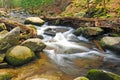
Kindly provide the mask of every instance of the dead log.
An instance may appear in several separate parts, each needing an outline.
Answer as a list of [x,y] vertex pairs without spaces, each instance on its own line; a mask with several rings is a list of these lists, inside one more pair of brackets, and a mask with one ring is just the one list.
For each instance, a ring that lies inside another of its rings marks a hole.
[[72,17],[41,17],[42,19],[48,22],[48,24],[54,24],[52,25],[58,24],[56,25],[70,26],[76,29],[76,28],[83,27],[97,27],[106,28],[110,29],[115,32],[120,33],[120,18],[116,18],[104,19],[90,18],[86,18]]
[[38,34],[36,32],[33,28],[29,27],[28,27],[25,25],[16,21],[11,20],[3,18],[0,18],[0,23],[4,23],[6,26],[8,31],[9,30],[10,30],[16,27],[20,27],[21,31],[22,32],[28,34],[29,34],[34,37],[35,36]]

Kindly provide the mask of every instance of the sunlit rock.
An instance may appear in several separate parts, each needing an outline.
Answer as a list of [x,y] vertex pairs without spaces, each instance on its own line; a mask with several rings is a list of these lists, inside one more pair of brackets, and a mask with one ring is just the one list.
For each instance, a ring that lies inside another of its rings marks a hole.
[[42,39],[36,38],[30,38],[32,39],[28,39],[21,44],[22,46],[26,46],[32,50],[33,51],[41,51],[47,46],[40,40]]
[[120,76],[117,75],[113,73],[101,70],[91,69],[93,70],[88,71],[88,72],[86,76],[88,78],[90,79],[88,80],[120,80]]
[[100,43],[102,46],[107,48],[118,52],[119,54],[120,48],[120,37],[103,37],[100,42]]
[[[0,39],[0,50],[4,50],[10,48],[10,47],[18,44],[20,36],[20,29],[21,28],[17,27],[15,28],[8,33],[1,38],[3,39]],[[5,31],[4,33],[6,33]]]
[[26,18],[26,19],[24,23],[26,24],[30,24],[39,25],[39,26],[43,24],[44,24],[45,21],[41,19],[38,17],[30,17]]
[[29,62],[35,58],[35,55],[33,51],[27,47],[23,46],[17,46],[10,48],[7,52],[5,56],[5,61],[9,64],[15,66],[19,66]]

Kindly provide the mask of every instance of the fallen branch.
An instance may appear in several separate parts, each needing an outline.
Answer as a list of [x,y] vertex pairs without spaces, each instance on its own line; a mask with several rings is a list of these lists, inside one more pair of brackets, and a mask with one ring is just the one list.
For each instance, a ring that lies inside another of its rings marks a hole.
[[3,18],[0,18],[0,23],[4,23],[6,26],[8,31],[9,30],[10,30],[16,27],[20,27],[22,33],[23,32],[27,34],[29,34],[34,37],[35,36],[37,35],[36,31],[32,28],[31,27],[27,27],[27,26],[21,23],[7,19]]

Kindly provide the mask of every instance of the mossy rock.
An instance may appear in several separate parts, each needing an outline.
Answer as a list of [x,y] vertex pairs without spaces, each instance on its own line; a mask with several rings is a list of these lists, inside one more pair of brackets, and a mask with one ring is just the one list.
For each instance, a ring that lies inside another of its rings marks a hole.
[[78,36],[82,34],[86,37],[96,36],[102,33],[103,33],[103,29],[102,29],[98,27],[81,27],[76,30],[74,31],[76,32],[72,33]]
[[109,49],[113,51],[115,51],[119,53],[120,49],[120,37],[103,37],[99,42],[102,47]]
[[88,37],[92,36],[96,36],[102,33],[103,31],[104,30],[98,27],[86,27],[83,33],[84,36]]
[[31,61],[35,58],[35,55],[33,51],[27,47],[23,46],[16,46],[11,48],[7,51],[7,52],[5,56],[5,61],[9,64],[14,66],[18,66],[22,65]]
[[32,39],[28,39],[24,41],[24,42],[20,45],[25,46],[29,48],[33,51],[42,51],[46,46],[42,41],[41,39],[37,38],[30,38]]
[[74,31],[73,34],[75,34],[77,36],[81,35],[84,31],[86,29],[84,28],[80,27]]
[[73,80],[90,80],[88,78],[84,77],[78,77]]
[[86,77],[90,79],[88,80],[120,80],[120,76],[117,75],[113,73],[101,70],[93,69],[89,71],[88,72],[86,76]]
[[7,33],[8,32],[5,33],[4,31],[5,35],[3,35],[3,36],[0,40],[0,48],[1,52],[3,50],[5,50],[9,48],[18,44],[20,37],[20,29],[21,28],[17,27],[11,30],[11,31]]

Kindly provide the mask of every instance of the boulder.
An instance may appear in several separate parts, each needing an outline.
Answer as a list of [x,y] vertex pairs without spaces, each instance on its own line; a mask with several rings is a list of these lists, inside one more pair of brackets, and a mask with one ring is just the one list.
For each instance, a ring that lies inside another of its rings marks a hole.
[[20,45],[13,47],[8,50],[7,51],[6,55],[5,56],[5,61],[9,64],[13,66],[18,66],[22,65],[31,61],[35,58],[35,55],[33,51],[27,47],[23,46],[18,46]]
[[109,72],[101,70],[93,69],[89,71],[88,72],[86,76],[89,80],[120,80],[120,76],[119,76],[116,74]]
[[90,80],[88,78],[84,77],[78,77],[73,80]]
[[18,44],[20,36],[20,29],[21,28],[17,27],[15,28],[5,35],[4,36],[1,40],[0,38],[0,50],[4,50],[9,48],[13,46]]
[[26,18],[24,23],[27,24],[31,24],[41,26],[43,24],[44,24],[45,21],[41,19],[38,17],[29,17],[27,18]]
[[103,37],[100,42],[101,46],[102,46],[111,50],[115,51],[120,52],[120,37]]
[[42,39],[36,38],[30,38],[32,39],[28,39],[24,41],[21,45],[23,46],[27,46],[29,48],[33,51],[41,51],[47,46],[40,40]]
[[82,34],[86,37],[96,36],[101,34],[102,32],[103,34],[103,29],[102,29],[99,27],[83,27],[85,28],[81,27],[77,29],[74,33],[74,34],[78,36],[78,35]]

